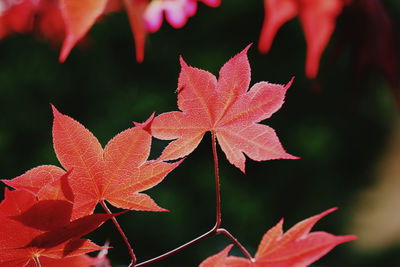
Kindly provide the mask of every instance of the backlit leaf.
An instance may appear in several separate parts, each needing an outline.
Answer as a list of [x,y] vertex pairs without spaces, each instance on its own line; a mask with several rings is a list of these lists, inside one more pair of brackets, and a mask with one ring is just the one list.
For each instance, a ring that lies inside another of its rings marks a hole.
[[218,80],[209,72],[188,66],[181,57],[181,71],[178,82],[178,106],[181,112],[168,112],[157,116],[151,124],[150,133],[157,138],[167,140],[176,139],[167,146],[159,158],[163,160],[173,160],[190,154],[199,144],[204,134],[208,131],[214,132],[221,147],[230,162],[244,172],[245,168],[245,154],[252,159],[257,161],[275,159],[295,159],[298,158],[286,153],[273,129],[258,122],[268,118],[283,105],[286,90],[291,86],[292,80],[286,86],[261,82],[248,89],[250,82],[250,68],[247,56],[248,47],[231,59],[221,68]]

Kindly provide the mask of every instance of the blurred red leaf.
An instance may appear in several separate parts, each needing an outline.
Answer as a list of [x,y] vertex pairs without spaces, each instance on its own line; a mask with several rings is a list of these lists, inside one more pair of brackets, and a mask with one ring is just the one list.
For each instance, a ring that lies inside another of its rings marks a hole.
[[[68,56],[72,48],[82,39],[101,16],[108,13],[118,11],[123,7],[127,13],[135,42],[137,62],[142,62],[144,57],[144,49],[147,32],[149,30],[145,22],[145,13],[149,4],[149,0],[24,0],[20,1],[5,1],[0,4],[0,39],[15,32],[20,33],[30,32],[35,30],[53,43],[58,44],[63,40],[61,51],[59,58],[60,62],[64,62]],[[171,6],[175,6],[179,5],[183,7],[184,16],[192,16],[196,12],[197,0],[180,0],[178,1],[167,1],[166,5]],[[220,5],[220,0],[200,0],[209,6],[216,7]],[[186,12],[188,6],[192,7],[189,13]]]
[[0,39],[9,34],[15,32],[19,33],[23,33],[31,30],[33,25],[34,15],[33,11],[34,7],[31,0],[25,0],[21,1],[13,2],[14,1],[9,2],[5,1],[1,3],[0,8]]
[[264,0],[265,14],[263,26],[261,32],[259,43],[259,50],[263,53],[267,53],[270,49],[273,40],[277,32],[282,25],[299,14],[299,16],[304,32],[307,44],[306,71],[307,78],[315,78],[317,74],[322,53],[327,45],[335,28],[337,16],[341,13],[345,0],[326,0],[322,1],[318,0]]
[[96,20],[103,12],[107,2],[107,0],[60,0],[60,8],[63,15],[66,28],[66,37],[63,44],[59,58],[62,63],[66,58],[73,47],[88,31],[92,27]]
[[124,4],[130,23],[135,43],[136,53],[136,59],[139,63],[143,62],[144,58],[144,51],[145,43],[147,32],[145,25],[144,18],[144,13],[146,8],[148,4],[148,0],[122,0]]

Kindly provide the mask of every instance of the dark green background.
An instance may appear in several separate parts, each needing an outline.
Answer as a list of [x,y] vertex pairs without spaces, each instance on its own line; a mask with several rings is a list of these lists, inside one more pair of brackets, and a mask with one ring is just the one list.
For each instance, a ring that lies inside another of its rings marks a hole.
[[[295,75],[294,83],[288,92],[284,106],[265,123],[274,128],[286,150],[302,159],[261,162],[246,161],[246,176],[228,162],[219,149],[223,224],[253,255],[263,234],[285,216],[285,230],[297,222],[334,206],[340,206],[339,210],[323,219],[315,228],[337,234],[350,234],[349,225],[358,193],[375,182],[374,169],[383,152],[397,118],[387,83],[378,72],[363,77],[359,88],[354,88],[350,50],[334,64],[328,58],[340,30],[336,30],[322,60],[317,81],[308,81],[303,74],[306,47],[303,33],[298,19],[293,20],[283,26],[276,37],[270,53],[262,56],[256,48],[263,19],[263,1],[222,0],[222,5],[215,10],[200,3],[198,12],[183,29],[175,30],[165,23],[160,31],[148,37],[144,64],[135,63],[134,45],[126,13],[111,14],[92,28],[89,34],[90,46],[84,49],[74,48],[64,64],[58,63],[58,50],[49,46],[47,42],[30,35],[15,35],[0,41],[0,178],[13,178],[40,164],[59,164],[53,151],[51,131],[52,123],[51,102],[63,113],[77,119],[95,134],[103,145],[116,134],[132,125],[132,121],[143,121],[154,111],[160,113],[177,109],[175,92],[180,69],[178,56],[182,55],[188,64],[207,70],[217,75],[220,67],[230,58],[250,43],[254,43],[249,52],[253,84],[260,81],[286,83]],[[129,238],[140,263],[178,246],[209,230],[214,225],[215,201],[214,177],[210,138],[208,133],[197,149],[158,186],[146,192],[162,207],[169,209],[170,213],[130,212],[118,217]],[[371,253],[356,249],[353,243],[338,246],[314,266],[400,266],[400,246]],[[205,258],[220,251],[230,242],[223,235],[209,239],[153,266],[196,266]],[[110,221],[89,236],[100,245],[109,239],[114,248],[108,253],[113,265],[128,264],[129,258],[126,248]],[[400,5],[395,1],[383,1],[396,27],[400,24]],[[153,158],[159,154],[166,142],[153,140]],[[242,255],[235,248],[233,254]]]

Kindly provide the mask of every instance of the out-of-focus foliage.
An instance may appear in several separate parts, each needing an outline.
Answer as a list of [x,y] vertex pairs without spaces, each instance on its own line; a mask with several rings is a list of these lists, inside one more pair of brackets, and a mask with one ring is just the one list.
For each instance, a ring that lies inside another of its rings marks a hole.
[[[263,20],[263,1],[228,0],[215,9],[199,5],[197,15],[189,20],[184,28],[177,30],[164,23],[159,32],[148,36],[146,46],[146,60],[141,64],[136,64],[128,19],[124,13],[114,13],[93,27],[88,34],[90,38],[82,49],[74,49],[64,64],[58,63],[58,50],[30,35],[14,35],[0,42],[0,179],[13,178],[38,165],[58,163],[52,148],[51,126],[52,122],[50,102],[84,124],[96,135],[103,146],[114,135],[132,125],[132,121],[143,121],[154,111],[158,113],[175,110],[177,82],[180,54],[190,60],[191,65],[208,70],[216,75],[222,64],[252,41],[257,43]],[[358,87],[354,87],[352,58],[356,51],[348,50],[332,64],[329,55],[343,28],[341,15],[336,29],[323,56],[317,79],[311,83],[304,75],[305,42],[299,21],[295,19],[284,25],[275,39],[269,54],[263,56],[255,49],[248,51],[253,81],[267,80],[276,83],[296,77],[280,111],[269,119],[268,124],[276,130],[286,150],[302,158],[296,161],[248,162],[245,176],[228,162],[219,149],[223,222],[253,255],[260,236],[284,216],[287,226],[335,205],[340,209],[328,220],[322,222],[315,228],[343,234],[356,233],[349,229],[354,216],[360,212],[357,204],[360,192],[378,183],[377,164],[384,155],[397,117],[387,82],[381,74],[373,71],[361,78]],[[210,136],[206,135],[197,150],[192,154],[157,187],[148,191],[156,202],[172,212],[154,214],[137,212],[121,215],[119,219],[131,242],[139,262],[158,255],[189,240],[211,228],[214,222],[214,183]],[[400,244],[394,242],[368,252],[356,246],[364,237],[360,235],[359,240],[339,247],[318,262],[319,266],[395,266],[400,264]],[[221,250],[230,243],[224,236],[216,236],[152,266],[195,266],[208,256]],[[110,222],[103,224],[102,230],[88,236],[99,244],[110,238],[109,257],[114,265],[129,263],[129,256],[120,237]],[[393,22],[395,34],[400,26],[400,6],[398,1],[381,1]],[[165,142],[153,140],[152,158],[158,157]],[[241,256],[239,250],[233,249],[231,253]],[[386,228],[383,220],[381,228]]]

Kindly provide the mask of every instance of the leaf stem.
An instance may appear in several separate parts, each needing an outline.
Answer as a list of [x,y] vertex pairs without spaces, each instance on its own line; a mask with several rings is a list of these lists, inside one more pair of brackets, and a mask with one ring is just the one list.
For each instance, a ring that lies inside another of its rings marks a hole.
[[156,257],[136,265],[134,266],[137,267],[146,266],[156,262],[164,259],[185,249],[197,243],[206,238],[215,234],[216,234],[216,232],[214,228],[200,236],[168,252]]
[[[115,217],[111,217],[112,220],[118,230],[124,241],[128,249],[130,256],[132,260],[129,266],[135,266],[136,260],[136,258],[132,248],[127,238],[118,222]],[[103,199],[100,203],[101,205],[108,214],[112,214],[111,212],[104,201]]]
[[35,266],[37,267],[41,267],[41,264],[38,256],[36,255],[37,256],[33,257],[34,263],[35,261]]
[[216,143],[215,132],[213,131],[211,132],[212,136],[212,147],[214,163],[215,173],[216,193],[216,223],[214,229],[215,231],[220,227],[221,223],[221,218],[220,189],[219,176],[218,159],[216,147]]
[[219,176],[218,159],[216,145],[216,140],[215,133],[216,132],[212,131],[212,147],[214,163],[215,174],[216,192],[216,222],[213,228],[207,232],[188,242],[172,250],[161,255],[136,265],[134,266],[139,267],[146,266],[156,262],[162,260],[183,250],[197,243],[206,238],[220,233],[225,235],[233,241],[241,250],[245,254],[247,258],[252,261],[252,257],[251,256],[244,247],[240,244],[238,240],[231,235],[227,230],[220,228],[221,222],[221,208],[220,187]]
[[225,229],[221,228],[220,228],[216,230],[217,234],[223,234],[225,235],[232,240],[235,244],[243,253],[250,261],[253,261],[253,259],[250,254],[245,248],[230,232]]

